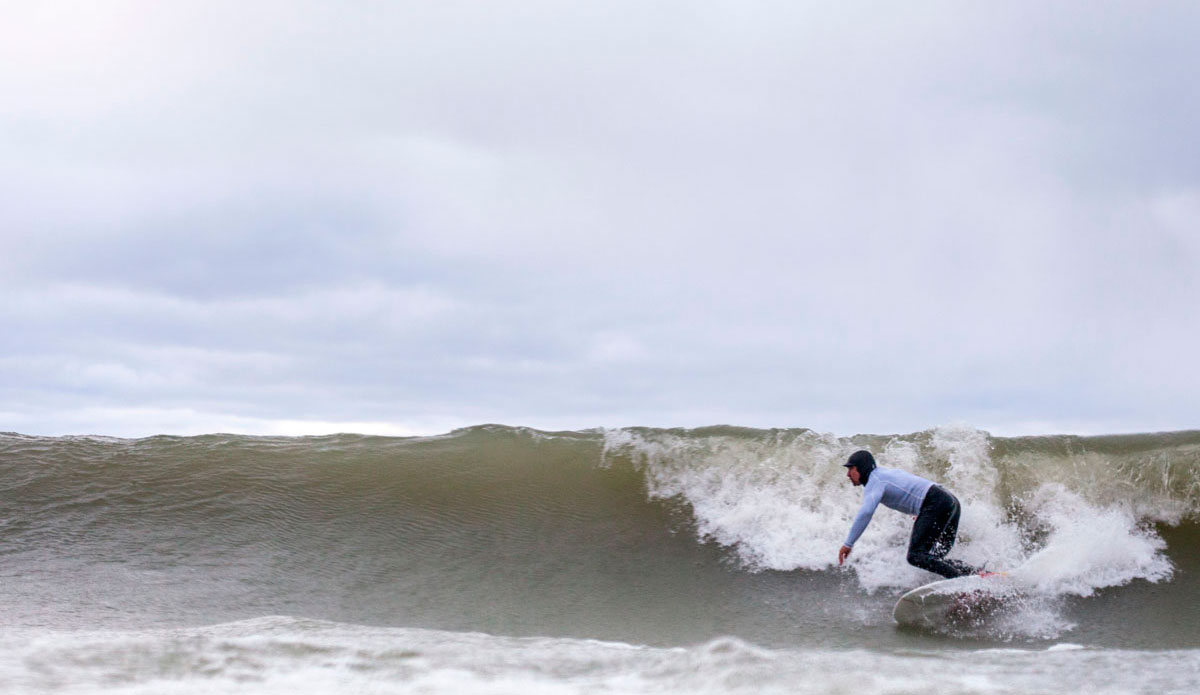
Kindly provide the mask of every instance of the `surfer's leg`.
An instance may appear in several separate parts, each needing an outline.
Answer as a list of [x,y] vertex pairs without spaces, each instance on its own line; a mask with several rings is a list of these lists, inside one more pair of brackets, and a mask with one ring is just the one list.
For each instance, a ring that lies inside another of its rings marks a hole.
[[952,549],[956,538],[961,509],[957,499],[949,495],[952,505],[950,512],[930,551],[936,558],[941,559]]
[[956,534],[960,510],[956,498],[935,485],[927,495],[913,527],[907,559],[910,564],[948,578],[974,573],[974,568],[957,560],[947,560],[943,557],[951,550]]
[[940,558],[933,552],[945,523],[946,509],[935,501],[928,500],[923,504],[913,526],[907,556],[907,561],[914,566],[943,575],[939,568]]
[[953,501],[953,510],[932,550],[932,554],[943,564],[953,568],[959,576],[976,573],[977,569],[959,560],[945,558],[955,543],[961,512],[961,507],[957,499],[947,493]]

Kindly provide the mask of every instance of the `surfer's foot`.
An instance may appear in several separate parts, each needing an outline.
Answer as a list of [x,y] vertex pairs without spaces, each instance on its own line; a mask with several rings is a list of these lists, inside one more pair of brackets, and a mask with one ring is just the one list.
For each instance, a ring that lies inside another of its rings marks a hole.
[[985,578],[1002,574],[999,572],[994,572],[987,570],[987,566],[989,563],[985,562],[975,573],[980,577]]

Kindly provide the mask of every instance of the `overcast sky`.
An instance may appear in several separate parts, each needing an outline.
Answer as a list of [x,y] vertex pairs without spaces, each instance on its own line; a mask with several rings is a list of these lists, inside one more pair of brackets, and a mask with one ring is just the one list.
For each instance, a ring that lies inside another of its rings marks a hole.
[[436,432],[487,421],[554,429],[625,425],[807,427],[839,434],[904,432],[962,422],[1000,434],[1118,432],[1200,428],[1200,4],[1192,2],[573,2],[526,0],[387,2],[73,2],[0,0],[0,430],[45,434]]

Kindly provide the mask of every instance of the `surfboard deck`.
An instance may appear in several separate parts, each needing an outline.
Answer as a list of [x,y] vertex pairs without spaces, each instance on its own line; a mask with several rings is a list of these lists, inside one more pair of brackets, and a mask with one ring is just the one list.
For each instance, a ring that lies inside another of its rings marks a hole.
[[896,604],[893,613],[894,620],[901,626],[932,629],[981,620],[1022,594],[1020,584],[1003,572],[984,577],[974,575],[936,581],[916,588],[902,595]]

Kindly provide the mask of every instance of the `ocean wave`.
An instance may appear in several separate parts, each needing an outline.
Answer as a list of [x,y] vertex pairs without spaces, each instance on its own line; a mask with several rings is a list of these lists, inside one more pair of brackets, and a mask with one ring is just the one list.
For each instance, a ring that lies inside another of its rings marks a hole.
[[[677,430],[640,428],[553,433],[488,424],[433,437],[396,438],[358,435],[289,438],[216,435],[125,440],[0,435],[0,550],[8,576],[0,600],[10,624],[72,624],[93,621],[139,624],[294,612],[355,622],[538,634],[587,636],[669,643],[683,635],[752,634],[769,641],[801,639],[796,624],[885,623],[896,592],[933,578],[904,561],[911,518],[881,509],[844,569],[835,558],[862,494],[846,482],[841,462],[857,448],[870,448],[881,462],[939,480],[965,505],[954,557],[1018,574],[1041,597],[1040,615],[1021,621],[1030,637],[1051,636],[1076,624],[1074,601],[1130,584],[1171,581],[1162,613],[1189,609],[1195,582],[1174,567],[1196,567],[1200,432],[1120,436],[1000,439],[969,427],[949,427],[902,435],[841,437],[804,429],[764,430],[730,427]],[[1164,617],[1143,634],[1152,641]]]

